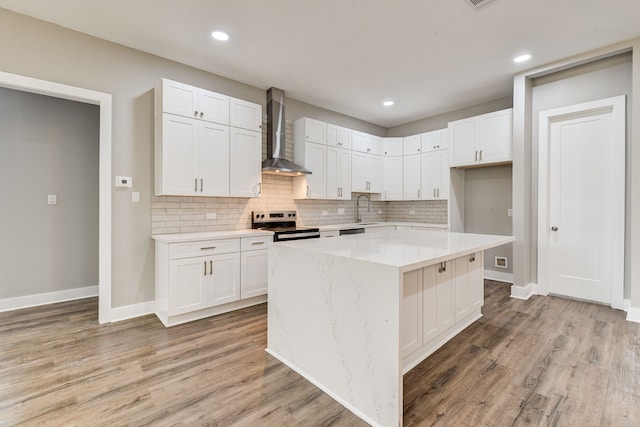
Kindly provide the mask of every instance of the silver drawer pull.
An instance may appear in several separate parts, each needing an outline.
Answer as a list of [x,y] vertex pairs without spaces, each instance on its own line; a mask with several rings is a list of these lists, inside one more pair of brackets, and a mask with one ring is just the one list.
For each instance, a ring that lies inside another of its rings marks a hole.
[[201,250],[209,250],[216,249],[216,246],[212,246],[208,247],[202,247]]
[[261,245],[265,243],[266,242],[262,241],[260,242],[253,242],[250,244],[255,245]]

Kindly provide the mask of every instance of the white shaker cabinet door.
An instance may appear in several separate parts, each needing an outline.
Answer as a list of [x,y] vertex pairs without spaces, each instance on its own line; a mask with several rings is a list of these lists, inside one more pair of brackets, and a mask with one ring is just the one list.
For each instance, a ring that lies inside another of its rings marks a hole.
[[247,251],[241,253],[241,271],[240,275],[241,281],[241,288],[240,295],[244,299],[267,294],[267,268],[268,252],[266,249]]
[[162,79],[162,112],[169,113],[191,118],[195,118],[198,110],[198,93],[199,89],[193,86],[165,79]]
[[475,164],[478,160],[478,151],[476,147],[477,131],[477,118],[472,118],[449,123],[449,138],[450,142],[449,151],[450,164],[452,167],[470,165]]
[[230,98],[230,116],[229,120],[230,126],[237,127],[258,132],[260,132],[262,128],[262,107],[261,105],[234,98]]
[[483,115],[478,117],[478,159],[479,163],[489,163],[508,162],[512,161],[512,109],[505,110]]
[[225,95],[203,89],[199,89],[198,94],[198,113],[197,117],[205,121],[217,123],[225,125],[229,125],[229,97]]
[[426,200],[438,200],[438,192],[440,187],[441,175],[440,169],[441,161],[441,153],[438,151],[433,151],[422,154],[422,169],[421,178],[422,198]]
[[[351,170],[352,174],[352,192],[368,192],[368,180],[366,175],[367,159],[367,154],[355,151],[352,151],[352,166]],[[355,138],[354,141],[355,144]]]
[[421,155],[419,154],[405,155],[404,157],[403,180],[403,186],[404,200],[418,200],[422,198],[421,181]]
[[261,163],[262,134],[259,132],[236,128],[230,128],[230,196],[235,197],[259,197],[262,191],[261,174],[262,161]]
[[217,124],[204,122],[199,122],[198,147],[198,190],[197,195],[213,197],[229,195],[229,174],[230,170],[229,165],[229,127]]
[[179,315],[208,307],[206,282],[207,278],[208,257],[196,257],[170,261],[168,304],[169,315]]
[[374,155],[372,154],[367,156],[367,174],[369,178],[369,193],[382,193],[384,182],[383,184],[384,178],[383,174],[384,170],[383,163],[381,155]]
[[162,166],[161,187],[157,193],[160,194],[192,196],[196,194],[198,184],[197,167],[198,161],[197,156],[198,121],[183,117],[164,113],[163,117],[162,130],[163,134],[162,145]]
[[331,146],[327,146],[326,169],[326,198],[338,200],[351,200],[351,150],[336,148]]
[[207,258],[209,273],[206,278],[207,290],[207,300],[208,306],[214,306],[236,301],[240,299],[240,255],[238,252],[211,256]]
[[388,156],[383,158],[384,174],[384,185],[383,200],[391,201],[396,200],[403,200],[403,156]]
[[476,309],[481,308],[484,304],[484,288],[483,265],[483,252],[478,252],[468,256],[467,270],[469,290],[471,308]]

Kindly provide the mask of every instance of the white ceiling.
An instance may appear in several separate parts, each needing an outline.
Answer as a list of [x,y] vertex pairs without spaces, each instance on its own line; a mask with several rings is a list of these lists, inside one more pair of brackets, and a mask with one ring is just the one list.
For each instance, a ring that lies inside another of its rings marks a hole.
[[[465,0],[270,0],[0,0],[1,7],[167,58],[264,89],[274,86],[284,89],[289,97],[388,127],[510,95],[513,73],[593,49],[640,36],[640,0],[495,0],[477,11]],[[213,41],[208,33],[214,28],[225,29],[232,37],[227,43]],[[534,58],[526,64],[513,64],[512,57],[529,51]],[[395,105],[391,108],[380,105],[385,99],[394,99]]]

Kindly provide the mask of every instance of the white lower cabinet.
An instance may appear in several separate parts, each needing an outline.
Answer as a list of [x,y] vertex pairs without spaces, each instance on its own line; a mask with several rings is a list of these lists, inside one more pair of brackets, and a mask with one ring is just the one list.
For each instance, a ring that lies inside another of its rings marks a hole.
[[257,237],[214,239],[199,241],[170,243],[156,240],[156,315],[167,327],[260,303],[266,302],[267,284],[267,246],[272,240],[271,234]]
[[403,277],[402,330],[402,342],[405,371],[429,355],[456,333],[479,317],[481,308],[484,302],[484,287],[482,263],[482,253],[480,252],[405,273]]

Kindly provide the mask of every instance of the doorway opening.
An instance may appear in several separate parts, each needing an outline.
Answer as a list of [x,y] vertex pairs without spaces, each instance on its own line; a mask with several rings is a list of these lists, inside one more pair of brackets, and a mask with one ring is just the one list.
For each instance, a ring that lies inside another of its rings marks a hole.
[[99,323],[106,323],[111,321],[111,158],[112,136],[111,132],[112,122],[112,98],[110,94],[90,90],[32,78],[9,73],[0,72],[0,87],[38,94],[96,105],[99,107],[99,132],[98,213],[98,282],[99,310],[98,317]]

